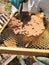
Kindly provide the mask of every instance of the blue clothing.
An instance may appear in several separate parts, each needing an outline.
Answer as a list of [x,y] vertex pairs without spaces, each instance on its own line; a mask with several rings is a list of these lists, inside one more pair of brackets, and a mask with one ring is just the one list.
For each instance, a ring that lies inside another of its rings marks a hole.
[[27,0],[9,0],[9,2],[10,2],[18,9],[19,9],[20,3],[29,1]]
[[9,2],[11,2],[18,10],[20,5],[20,0],[9,0]]

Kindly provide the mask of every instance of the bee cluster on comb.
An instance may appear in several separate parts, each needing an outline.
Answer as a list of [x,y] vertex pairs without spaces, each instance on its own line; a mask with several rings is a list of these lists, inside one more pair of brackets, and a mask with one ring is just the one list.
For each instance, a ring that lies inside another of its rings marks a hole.
[[13,17],[11,22],[10,23],[10,27],[13,28],[15,34],[20,33],[18,34],[22,34],[28,36],[36,36],[34,37],[38,36],[44,32],[45,28],[43,18],[41,18],[36,15],[31,15],[28,13],[23,12],[21,16],[23,18],[21,19],[23,20],[19,19],[19,15],[17,15],[14,17]]

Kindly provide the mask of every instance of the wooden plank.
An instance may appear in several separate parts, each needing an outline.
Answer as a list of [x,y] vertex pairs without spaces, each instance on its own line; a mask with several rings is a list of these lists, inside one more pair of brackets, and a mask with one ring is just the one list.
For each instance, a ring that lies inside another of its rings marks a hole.
[[2,65],[8,65],[8,63],[9,63],[17,56],[15,55],[10,55],[12,56],[8,58]]
[[10,15],[10,19],[8,19],[8,20],[4,25],[0,31],[1,34],[2,32],[6,26],[10,21],[15,14],[16,13],[18,12],[16,10],[14,13]]
[[0,47],[0,53],[4,53],[5,55],[5,53],[10,54],[15,54],[22,55],[26,55],[37,56],[42,55],[43,57],[43,55],[47,56],[49,54],[49,50],[44,50],[34,49],[22,48],[17,48],[5,47]]

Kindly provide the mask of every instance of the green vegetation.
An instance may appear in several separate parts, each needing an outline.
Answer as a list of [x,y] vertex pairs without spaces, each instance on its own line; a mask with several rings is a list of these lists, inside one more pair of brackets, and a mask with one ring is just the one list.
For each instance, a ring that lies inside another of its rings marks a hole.
[[5,8],[5,10],[11,12],[11,4],[10,3],[6,3]]
[[0,6],[1,10],[6,11],[10,13],[11,11],[11,3],[8,2],[8,0],[0,0]]

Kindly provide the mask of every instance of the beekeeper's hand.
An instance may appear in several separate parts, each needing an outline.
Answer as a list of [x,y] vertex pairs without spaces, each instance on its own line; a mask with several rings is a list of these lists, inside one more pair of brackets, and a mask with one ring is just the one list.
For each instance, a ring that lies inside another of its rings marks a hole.
[[38,60],[46,65],[49,65],[49,58],[47,57],[36,57],[37,59]]

